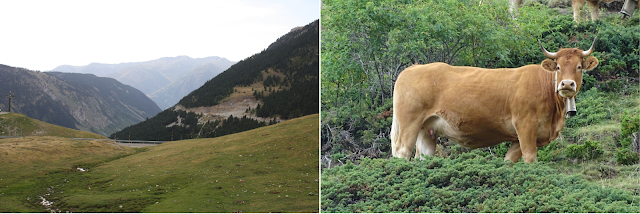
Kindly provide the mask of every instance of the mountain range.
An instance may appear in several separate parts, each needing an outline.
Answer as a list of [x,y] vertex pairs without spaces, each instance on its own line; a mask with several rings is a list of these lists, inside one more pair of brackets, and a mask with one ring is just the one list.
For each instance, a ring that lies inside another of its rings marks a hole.
[[240,61],[206,82],[201,86],[180,99],[177,104],[161,112],[152,118],[126,128],[111,135],[110,138],[120,138],[126,136],[132,139],[149,140],[174,140],[205,137],[215,137],[239,132],[297,117],[318,113],[319,95],[319,21],[317,20],[305,26],[293,29],[261,52],[255,54]]
[[165,109],[177,103],[179,99],[203,84],[205,82],[229,67],[236,63],[220,57],[192,58],[185,56],[178,56],[176,57],[166,57],[154,60],[142,62],[133,62],[114,64],[92,63],[85,66],[62,65],[50,70],[68,73],[80,73],[93,74],[100,77],[110,77],[115,79],[124,84],[130,85],[141,91],[152,99],[161,109]]
[[[49,123],[79,130],[91,132],[105,136],[129,125],[143,121],[161,111],[159,107],[143,93],[135,88],[121,83],[111,78],[100,77],[90,74],[33,71],[26,69],[0,65],[0,95],[6,95],[10,93],[16,97],[12,99],[11,108],[12,112],[23,114],[35,119]],[[4,99],[0,104],[0,108],[6,111],[8,107],[8,100]]]

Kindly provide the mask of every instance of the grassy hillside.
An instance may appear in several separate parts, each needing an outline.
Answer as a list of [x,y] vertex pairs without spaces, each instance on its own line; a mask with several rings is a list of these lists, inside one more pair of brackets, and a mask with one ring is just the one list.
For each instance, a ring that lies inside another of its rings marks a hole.
[[[70,166],[89,167],[87,173],[62,169],[46,175],[36,173],[43,170],[41,165],[27,167],[24,171],[31,171],[28,177],[15,176],[5,170],[0,170],[0,178],[13,177],[10,182],[0,181],[1,186],[7,186],[11,188],[0,188],[0,197],[11,197],[13,202],[0,207],[1,212],[41,212],[46,210],[33,199],[48,193],[45,198],[54,202],[53,207],[59,211],[84,212],[296,212],[318,212],[319,189],[318,130],[319,118],[316,114],[244,132],[211,139],[199,139],[169,142],[157,146],[144,148],[144,152],[96,165],[87,160],[77,161]],[[10,152],[14,156],[19,153],[28,159],[37,158],[30,156],[35,151],[25,148]],[[21,167],[15,162],[3,162],[1,166],[16,170]],[[5,139],[1,145],[7,144],[14,145],[13,139]],[[47,192],[47,187],[54,186],[53,190]],[[110,157],[119,157],[115,151]],[[72,153],[78,157],[86,154]],[[23,183],[36,184],[28,187]]]
[[0,115],[0,136],[54,136],[68,138],[85,138],[106,139],[106,137],[96,134],[72,129],[56,125],[51,124],[30,118],[22,114],[12,113]]

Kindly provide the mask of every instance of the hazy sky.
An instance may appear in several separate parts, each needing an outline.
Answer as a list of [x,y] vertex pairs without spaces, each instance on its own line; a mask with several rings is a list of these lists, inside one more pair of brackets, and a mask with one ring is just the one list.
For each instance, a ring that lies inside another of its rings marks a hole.
[[303,26],[321,17],[319,0],[191,0],[169,1],[112,0],[104,1],[39,1],[21,0],[19,1],[0,1],[0,64],[42,71],[50,70],[60,65],[86,65],[94,62],[105,63],[137,62],[184,55],[194,58],[213,56],[224,57],[233,61],[238,61],[261,51],[278,38],[298,26]]

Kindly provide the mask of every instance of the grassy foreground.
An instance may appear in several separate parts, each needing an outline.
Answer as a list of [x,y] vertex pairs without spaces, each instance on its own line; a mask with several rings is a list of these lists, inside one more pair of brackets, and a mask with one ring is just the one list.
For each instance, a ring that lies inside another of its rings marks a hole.
[[96,134],[88,132],[76,130],[56,125],[51,124],[30,118],[22,114],[11,113],[0,115],[0,136],[55,136],[69,138],[84,138],[107,139],[106,137]]
[[[73,157],[62,160],[50,160],[51,164],[63,165],[59,169],[46,172],[43,164],[21,164],[5,160],[5,155],[22,156],[26,162],[39,159],[37,149],[17,148],[13,151],[1,154],[0,187],[0,212],[42,212],[46,211],[36,198],[43,196],[53,202],[53,210],[76,212],[289,212],[319,212],[318,114],[316,114],[249,131],[217,138],[176,141],[141,149],[139,153],[129,148],[116,147],[124,151],[108,151],[91,144],[108,144],[108,142],[70,141],[54,147],[71,147],[79,143],[88,149],[103,150],[111,155],[99,164],[91,158],[92,152],[70,152]],[[0,145],[6,146],[26,144],[36,145],[40,139],[35,137],[32,142],[18,142],[14,139],[0,140]],[[89,168],[87,172],[71,170],[76,166]],[[17,170],[22,170],[23,175],[15,175]],[[124,158],[122,154],[133,154]]]

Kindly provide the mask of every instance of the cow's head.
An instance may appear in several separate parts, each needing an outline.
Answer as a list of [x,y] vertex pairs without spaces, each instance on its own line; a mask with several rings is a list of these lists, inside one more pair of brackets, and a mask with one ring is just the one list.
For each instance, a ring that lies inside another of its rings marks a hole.
[[550,72],[556,72],[557,77],[556,88],[559,95],[566,98],[570,98],[575,96],[581,87],[583,74],[584,71],[588,71],[594,69],[598,64],[598,60],[594,57],[589,55],[593,52],[596,39],[596,37],[588,51],[583,51],[577,48],[564,48],[555,53],[549,52],[544,48],[539,40],[539,44],[545,56],[549,58],[544,60],[541,64],[542,68]]

